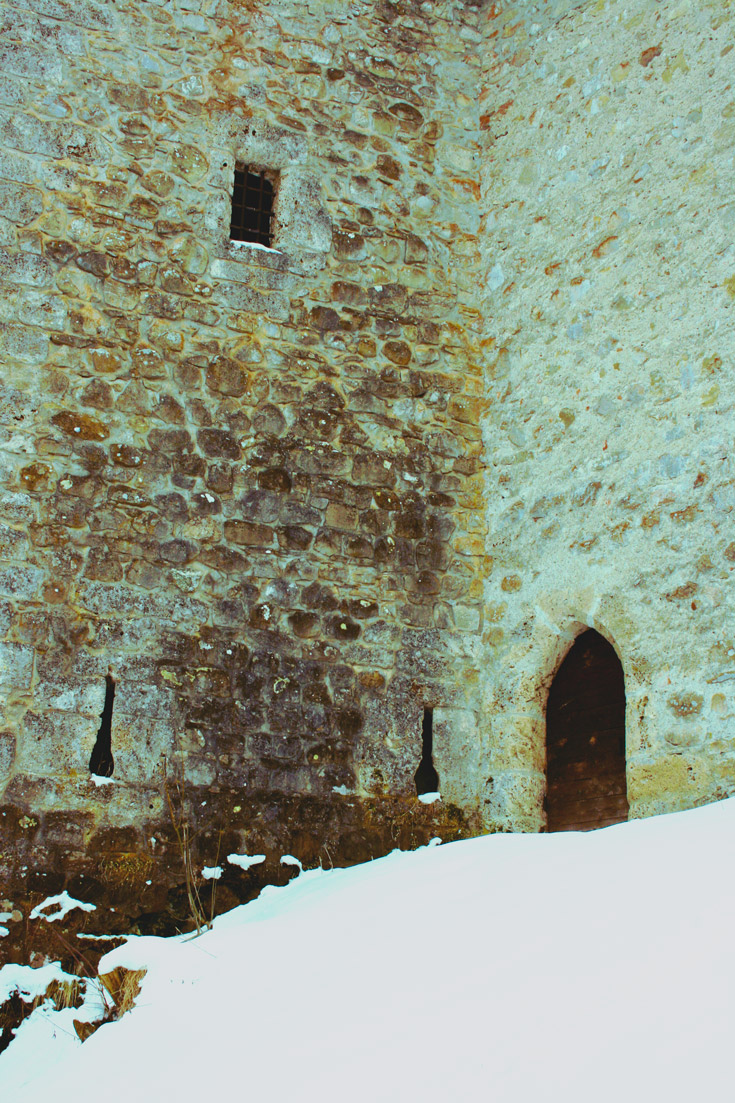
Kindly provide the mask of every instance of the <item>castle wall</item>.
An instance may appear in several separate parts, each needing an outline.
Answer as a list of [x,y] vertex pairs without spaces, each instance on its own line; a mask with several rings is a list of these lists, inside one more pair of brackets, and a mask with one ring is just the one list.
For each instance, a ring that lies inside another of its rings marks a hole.
[[574,636],[590,625],[612,642],[625,668],[628,792],[633,817],[683,808],[731,793],[735,785],[733,589],[735,486],[731,461],[735,210],[731,186],[735,137],[732,42],[734,9],[727,3],[602,2],[492,5],[485,12],[481,124],[483,135],[483,244],[488,342],[486,415],[488,554],[484,639],[488,650],[485,708],[492,733],[490,819],[499,826],[537,828],[544,823],[544,713],[549,684]]
[[[730,467],[734,274],[732,7],[727,4],[516,3],[197,0],[77,3],[34,0],[0,6],[0,823],[0,877],[12,911],[63,887],[101,907],[84,921],[110,927],[112,903],[121,927],[168,928],[187,919],[180,834],[185,827],[195,869],[220,861],[219,907],[247,898],[263,883],[289,876],[279,859],[287,852],[310,864],[362,860],[393,848],[485,830],[541,830],[545,824],[545,711],[548,688],[575,635],[593,626],[614,645],[626,674],[628,799],[634,816],[697,804],[732,792],[735,637],[728,633],[735,495]],[[273,250],[229,241],[230,200],[236,164],[279,173]],[[113,778],[101,784],[88,774],[110,669],[118,680],[112,716]],[[433,709],[434,755],[443,801],[419,803],[415,786],[425,708]],[[245,851],[267,857],[247,872],[223,859]]]
[[[363,860],[392,848],[479,829],[479,790],[464,788],[462,752],[477,743],[484,531],[480,420],[483,404],[480,340],[476,95],[480,68],[476,9],[463,3],[344,3],[242,0],[86,2],[27,1],[0,6],[0,476],[0,697],[1,880],[10,905],[62,888],[101,906],[116,901],[120,918],[185,915],[181,848],[172,823],[188,829],[196,868],[221,860],[220,906],[244,898],[263,882],[286,875],[279,858],[289,851],[309,864]],[[280,171],[274,252],[229,242],[230,197],[236,163]],[[444,804],[421,805],[414,784],[424,708],[435,707]],[[90,780],[89,767],[110,668],[118,680],[112,718],[113,777],[107,785]],[[265,864],[244,873],[222,859],[244,850],[266,854]]]

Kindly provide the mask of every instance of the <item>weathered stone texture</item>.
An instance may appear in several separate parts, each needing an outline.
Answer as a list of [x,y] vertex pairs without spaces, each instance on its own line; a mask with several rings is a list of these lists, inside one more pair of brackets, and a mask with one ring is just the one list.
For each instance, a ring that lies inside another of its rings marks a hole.
[[721,3],[647,5],[612,2],[493,5],[486,15],[480,124],[485,135],[483,163],[487,410],[482,424],[488,455],[486,510],[493,569],[486,582],[486,642],[490,667],[503,673],[485,683],[492,726],[492,817],[498,825],[543,824],[544,708],[551,678],[580,627],[593,626],[615,644],[626,678],[628,793],[632,816],[686,807],[730,793],[735,786],[735,745],[732,740],[732,682],[730,520],[735,501],[729,452],[734,395],[726,366],[733,362],[733,292],[735,210],[730,190],[735,142],[732,60],[733,9]]
[[[438,6],[212,2],[2,5],[0,104],[0,316],[2,474],[0,700],[4,884],[21,896],[64,882],[101,902],[127,895],[132,910],[159,914],[182,873],[166,795],[190,817],[198,861],[214,862],[218,848],[264,850],[270,861],[256,875],[227,871],[239,896],[279,874],[279,855],[291,850],[306,861],[345,861],[480,826],[479,797],[462,809],[419,806],[412,779],[421,755],[421,714],[426,703],[442,703],[472,718],[479,707],[476,635],[482,616],[482,535],[473,488],[483,461],[476,413],[481,404],[478,209],[477,196],[477,9],[451,0]],[[229,241],[230,200],[236,162],[279,171],[275,252]],[[112,725],[113,783],[96,787],[87,774],[110,667],[118,678]]]
[[[63,887],[102,904],[117,901],[120,923],[152,929],[187,921],[175,819],[189,822],[197,864],[234,851],[266,852],[268,861],[247,873],[229,867],[218,896],[222,907],[285,875],[279,856],[289,851],[308,863],[353,861],[432,837],[543,826],[545,694],[575,634],[592,625],[614,642],[626,672],[628,796],[632,815],[685,807],[734,789],[731,691],[735,644],[728,633],[735,496],[729,458],[735,282],[730,4],[480,2],[233,0],[30,1],[0,4],[0,823],[0,877],[17,900]],[[229,241],[230,196],[238,163],[278,172],[274,250]],[[435,754],[444,803],[419,805],[414,788],[424,707],[434,708]],[[97,786],[88,771],[110,667],[118,678],[112,723],[113,779]]]

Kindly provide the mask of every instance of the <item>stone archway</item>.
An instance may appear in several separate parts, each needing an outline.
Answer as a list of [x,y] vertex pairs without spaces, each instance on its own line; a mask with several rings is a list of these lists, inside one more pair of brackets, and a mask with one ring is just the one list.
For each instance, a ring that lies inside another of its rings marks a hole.
[[612,645],[592,628],[577,637],[558,670],[550,689],[546,710],[547,789],[546,802],[548,831],[588,830],[624,821],[629,817],[626,783],[625,723],[625,689],[622,665]]

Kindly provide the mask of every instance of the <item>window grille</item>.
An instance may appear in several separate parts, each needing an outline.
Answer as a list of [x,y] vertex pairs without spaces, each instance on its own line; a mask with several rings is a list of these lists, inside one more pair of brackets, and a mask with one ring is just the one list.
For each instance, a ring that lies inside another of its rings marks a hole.
[[275,175],[265,170],[254,170],[245,165],[235,169],[230,235],[231,240],[255,242],[265,246],[272,246],[272,221],[275,196]]

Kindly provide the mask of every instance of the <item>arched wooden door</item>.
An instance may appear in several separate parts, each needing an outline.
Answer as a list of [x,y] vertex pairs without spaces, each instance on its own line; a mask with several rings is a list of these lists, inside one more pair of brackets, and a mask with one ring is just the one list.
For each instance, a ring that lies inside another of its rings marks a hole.
[[546,722],[547,768],[547,822],[549,831],[594,829],[627,820],[628,816],[625,764],[625,692],[622,666],[612,646],[595,630],[587,630],[577,638],[554,678],[548,698]]

